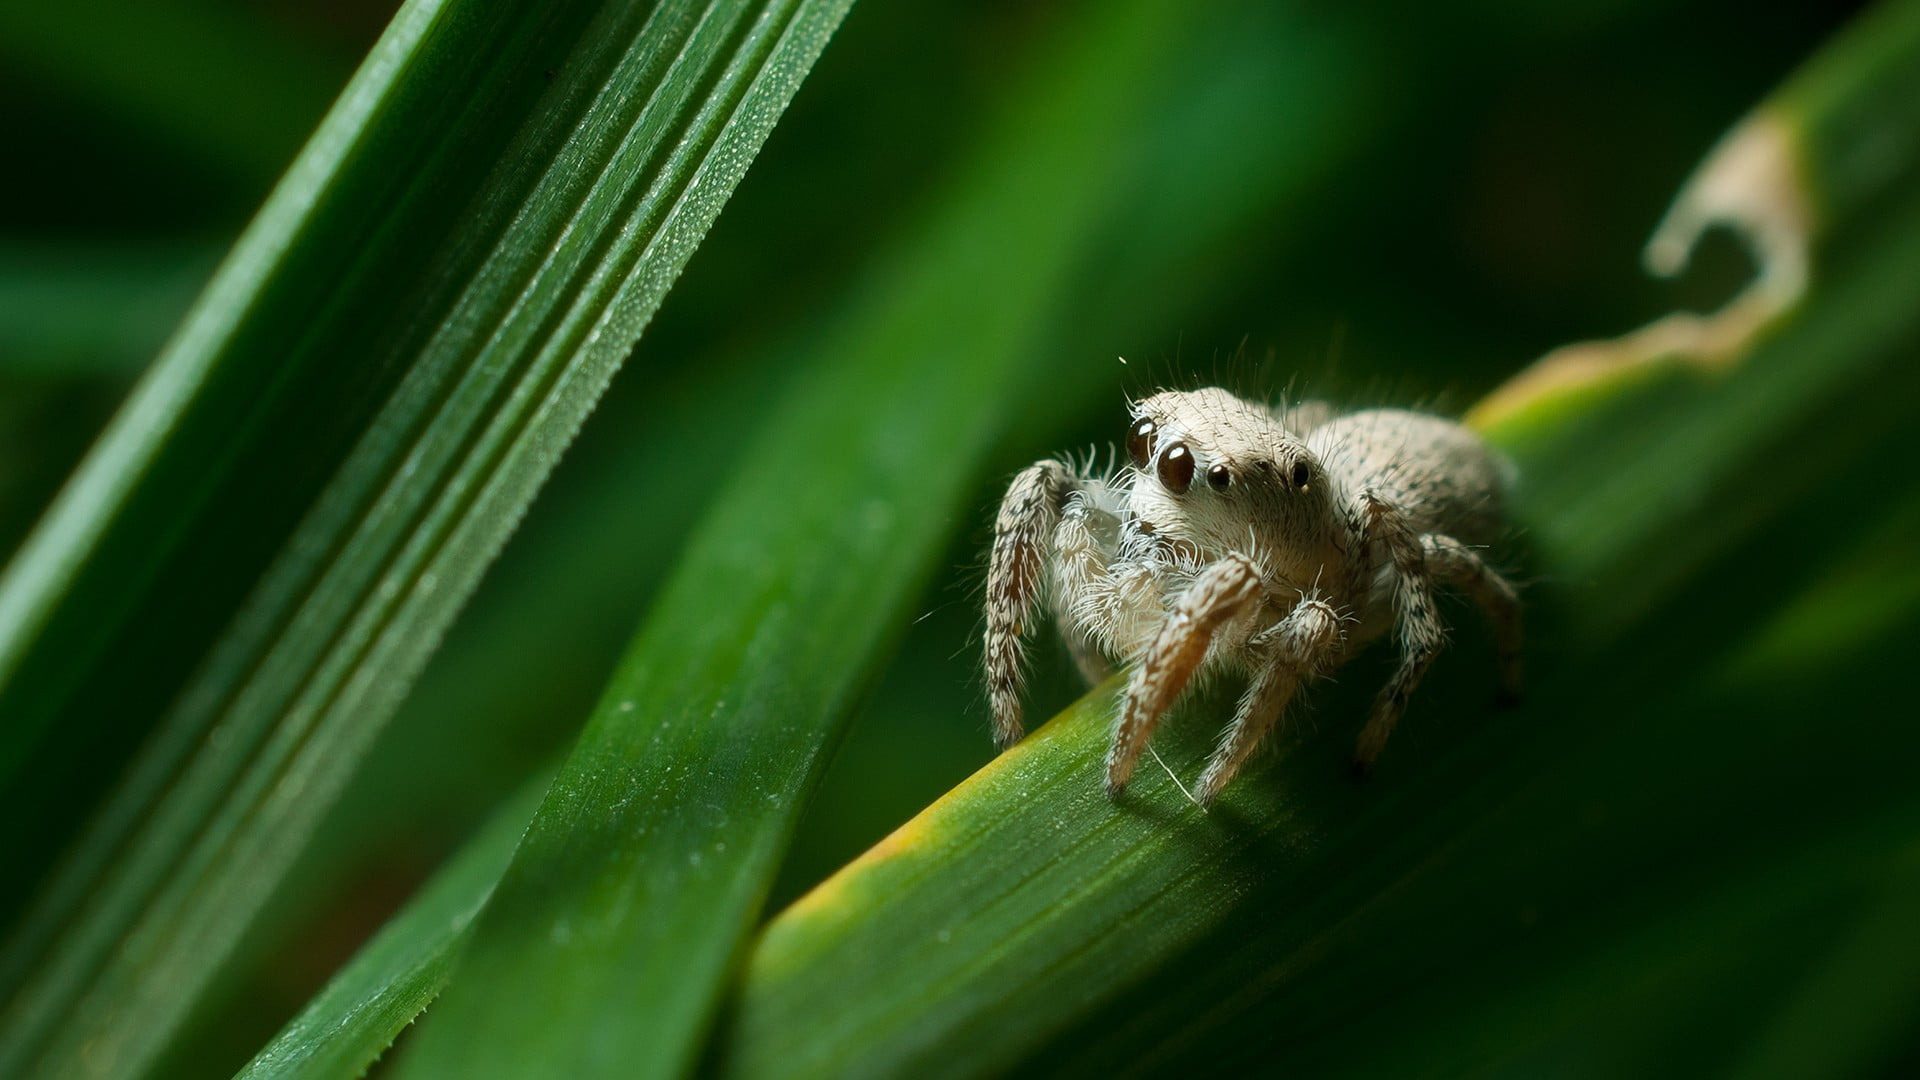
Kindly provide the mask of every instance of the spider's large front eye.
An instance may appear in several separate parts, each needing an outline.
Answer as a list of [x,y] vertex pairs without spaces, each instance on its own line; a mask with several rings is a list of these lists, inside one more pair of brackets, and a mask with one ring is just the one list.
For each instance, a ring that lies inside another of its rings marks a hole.
[[1132,427],[1127,440],[1127,451],[1130,459],[1136,467],[1144,467],[1147,462],[1153,436],[1157,427],[1151,418],[1142,418]]
[[1184,443],[1176,442],[1167,447],[1160,456],[1157,467],[1157,475],[1163,486],[1176,495],[1184,494],[1190,489],[1196,468],[1194,458]]
[[1292,467],[1291,480],[1296,489],[1305,489],[1311,479],[1311,469],[1305,461],[1296,461]]

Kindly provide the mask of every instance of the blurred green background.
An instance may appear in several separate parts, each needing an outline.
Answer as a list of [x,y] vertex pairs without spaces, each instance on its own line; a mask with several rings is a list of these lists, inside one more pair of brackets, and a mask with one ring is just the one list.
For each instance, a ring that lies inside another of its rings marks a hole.
[[[1006,475],[1037,456],[1114,440],[1124,393],[1158,383],[1227,381],[1244,389],[1460,409],[1533,357],[1564,341],[1615,334],[1676,306],[1710,308],[1738,286],[1748,268],[1733,245],[1710,246],[1685,282],[1654,283],[1639,270],[1639,247],[1680,183],[1720,133],[1819,47],[1856,4],[1607,1],[1545,6],[1487,1],[1443,6],[1296,4],[1287,20],[1246,11],[1229,17],[1175,76],[1193,90],[1139,116],[1142,169],[1111,181],[1147,212],[1099,237],[1109,251],[1169,250],[1165,265],[1102,274],[1097,250],[1052,314],[1061,365],[1111,371],[1023,401],[930,586],[807,814],[772,900],[777,908],[989,760],[972,636],[988,514]],[[856,280],[887,272],[875,255],[937,208],[974,137],[1018,104],[1024,73],[1073,27],[1085,4],[859,2],[657,319],[356,780],[176,1065],[194,1073],[227,1071],[247,1059],[519,780],[548,765],[573,735],[733,451],[779,397],[789,356]],[[8,138],[0,204],[0,556],[12,552],[385,23],[390,4],[160,0],[147,5],[12,5],[0,13],[0,127]],[[1305,139],[1314,161],[1281,186],[1237,155],[1219,176],[1207,146],[1270,146],[1281,156]],[[1047,715],[1079,694],[1063,656],[1042,652],[1032,715]],[[1265,54],[1298,58],[1303,25],[1318,78],[1292,81],[1262,68]],[[1274,118],[1295,115],[1301,85],[1329,96],[1305,105],[1329,122],[1305,133]],[[7,910],[35,883],[10,881]]]

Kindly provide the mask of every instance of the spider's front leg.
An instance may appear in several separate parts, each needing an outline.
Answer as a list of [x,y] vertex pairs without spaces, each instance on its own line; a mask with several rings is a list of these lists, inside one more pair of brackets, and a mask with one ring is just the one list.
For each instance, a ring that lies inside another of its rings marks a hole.
[[1235,777],[1251,754],[1276,725],[1293,695],[1304,681],[1330,668],[1343,643],[1339,616],[1331,605],[1318,598],[1303,599],[1282,620],[1255,638],[1254,646],[1264,646],[1265,662],[1257,671],[1239,706],[1236,717],[1199,781],[1196,798],[1207,804]]
[[1262,582],[1258,570],[1246,556],[1231,554],[1205,568],[1180,597],[1133,670],[1107,762],[1107,788],[1110,798],[1122,793],[1154,727],[1178,698],[1205,657],[1212,640],[1220,628],[1253,610],[1260,600]]
[[1400,665],[1377,697],[1357,745],[1353,765],[1355,773],[1366,776],[1404,711],[1408,698],[1445,643],[1446,630],[1438,615],[1432,576],[1421,539],[1407,523],[1404,513],[1368,491],[1361,498],[1368,543],[1379,541],[1387,556],[1394,580],[1393,596],[1401,655]]
[[984,657],[989,697],[994,717],[994,740],[1004,750],[1024,736],[1020,698],[1024,679],[1024,648],[1022,639],[1037,605],[1045,573],[1045,561],[1066,499],[1080,481],[1068,466],[1056,460],[1042,460],[1017,474],[998,510],[988,573]]

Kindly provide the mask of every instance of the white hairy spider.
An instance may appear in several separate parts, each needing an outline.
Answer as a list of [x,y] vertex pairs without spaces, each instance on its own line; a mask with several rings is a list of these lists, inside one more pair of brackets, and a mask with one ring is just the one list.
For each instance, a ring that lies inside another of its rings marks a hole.
[[1056,460],[1042,460],[1016,475],[999,509],[988,577],[985,664],[997,742],[1003,749],[1022,738],[1023,636],[1043,595],[1082,670],[1094,681],[1106,674],[1106,657],[1133,664],[1106,765],[1106,789],[1115,798],[1124,789],[1153,729],[1200,670],[1238,670],[1251,680],[1232,722],[1199,782],[1198,799],[1208,802],[1231,780],[1279,718],[1299,685],[1329,674],[1370,641],[1396,629],[1401,663],[1377,698],[1355,752],[1356,771],[1369,770],[1446,635],[1433,599],[1436,585],[1458,586],[1484,609],[1494,627],[1505,697],[1519,693],[1520,610],[1513,588],[1475,551],[1502,533],[1503,466],[1472,432],[1446,420],[1410,411],[1372,410],[1341,416],[1317,401],[1278,412],[1216,388],[1162,392],[1134,404],[1126,449],[1131,465],[1104,477]]

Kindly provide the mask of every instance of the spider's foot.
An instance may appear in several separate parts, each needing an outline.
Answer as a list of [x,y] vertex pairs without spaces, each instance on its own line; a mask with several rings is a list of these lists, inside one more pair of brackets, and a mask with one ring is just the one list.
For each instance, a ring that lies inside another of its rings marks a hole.
[[1010,722],[996,722],[992,735],[993,741],[998,752],[1005,752],[1021,741],[1025,734],[1023,725],[1016,721]]
[[1104,784],[1107,797],[1113,801],[1119,801],[1134,775],[1138,751],[1132,756],[1123,753],[1120,746],[1116,745],[1110,750],[1105,763],[1104,771],[1105,779]]

